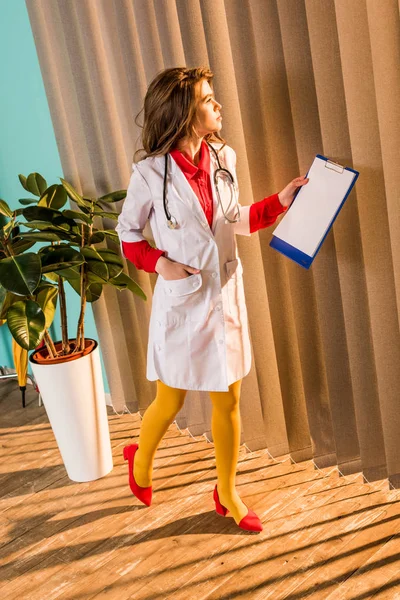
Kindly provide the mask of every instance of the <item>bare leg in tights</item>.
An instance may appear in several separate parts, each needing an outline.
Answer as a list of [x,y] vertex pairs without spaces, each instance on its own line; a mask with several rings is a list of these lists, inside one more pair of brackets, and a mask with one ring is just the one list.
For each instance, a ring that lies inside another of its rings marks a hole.
[[185,390],[172,388],[157,380],[157,393],[155,399],[146,410],[141,423],[138,445],[139,447],[135,455],[134,466],[134,476],[138,485],[142,487],[147,487],[152,485],[152,480],[153,464],[155,453],[163,437],[179,411],[183,406],[186,393]]
[[[238,459],[240,440],[240,419],[239,404],[241,384],[241,379],[230,386],[228,392],[209,392],[213,406],[212,419],[212,431],[214,443],[218,481],[217,486],[220,501],[228,510],[237,523],[247,514],[247,508],[238,495],[235,488],[236,469]],[[156,398],[146,410],[142,420],[138,443],[139,447],[135,455],[134,468],[134,476],[138,486],[145,487],[152,485],[153,464],[155,453],[163,437],[184,403],[186,391],[170,387],[158,380]]]
[[217,488],[220,501],[228,510],[237,523],[247,514],[248,510],[236,491],[236,472],[239,453],[241,426],[239,405],[241,386],[241,379],[229,386],[229,392],[209,392],[213,407],[212,418],[212,432],[215,449],[216,463],[218,481]]

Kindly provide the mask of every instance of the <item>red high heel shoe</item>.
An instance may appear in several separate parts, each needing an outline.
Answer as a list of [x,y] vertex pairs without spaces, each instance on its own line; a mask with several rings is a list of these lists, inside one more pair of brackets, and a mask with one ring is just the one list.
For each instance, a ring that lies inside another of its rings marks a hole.
[[130,444],[132,445],[125,446],[123,450],[123,455],[125,460],[128,460],[129,470],[129,482],[130,488],[133,494],[141,501],[148,506],[152,505],[151,504],[152,498],[152,486],[144,487],[139,486],[136,482],[133,473],[134,456],[138,448],[138,444]]
[[[242,529],[248,531],[255,531],[259,532],[263,530],[263,528],[260,520],[256,513],[249,508],[246,516],[242,518],[238,525]],[[227,508],[223,506],[220,502],[216,484],[214,489],[214,493],[213,495],[216,507],[216,512],[224,517],[229,512]]]

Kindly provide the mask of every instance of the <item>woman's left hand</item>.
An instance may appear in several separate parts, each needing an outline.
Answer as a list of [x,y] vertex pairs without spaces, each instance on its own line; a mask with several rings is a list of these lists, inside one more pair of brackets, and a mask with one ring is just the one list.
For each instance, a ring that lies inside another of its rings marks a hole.
[[288,207],[292,203],[295,194],[298,188],[308,183],[309,180],[310,179],[304,176],[301,176],[294,179],[278,194],[279,200],[283,207]]

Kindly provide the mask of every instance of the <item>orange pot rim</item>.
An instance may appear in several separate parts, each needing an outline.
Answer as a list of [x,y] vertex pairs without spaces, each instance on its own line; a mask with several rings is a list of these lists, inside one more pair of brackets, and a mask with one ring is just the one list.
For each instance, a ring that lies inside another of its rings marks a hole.
[[[48,354],[46,346],[38,350],[34,350],[29,357],[29,361],[35,364],[42,365],[54,365],[73,361],[83,357],[91,353],[98,347],[98,343],[96,340],[89,338],[85,338],[85,349],[73,355],[67,355],[54,358],[48,358]],[[57,350],[62,346],[62,340],[53,343]],[[76,340],[77,339],[73,338],[68,340],[73,346]],[[47,355],[42,357],[42,353]]]

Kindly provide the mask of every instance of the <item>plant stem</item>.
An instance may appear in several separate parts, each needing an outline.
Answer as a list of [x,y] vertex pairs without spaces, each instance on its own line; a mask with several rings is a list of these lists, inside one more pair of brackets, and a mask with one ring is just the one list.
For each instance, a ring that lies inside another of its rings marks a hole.
[[84,223],[81,223],[81,247],[82,249],[85,245],[85,227]]
[[[86,284],[87,280],[86,265],[84,262],[81,266],[80,297],[81,295],[81,308],[78,323],[77,333],[76,340],[76,351],[84,350],[85,346],[84,337],[84,320],[86,305]],[[81,227],[82,243],[83,248],[85,244],[84,233],[84,228],[83,223]]]
[[68,339],[68,331],[67,316],[66,305],[65,292],[63,283],[63,279],[59,274],[58,279],[59,294],[60,302],[60,310],[62,333],[62,353],[65,355],[69,354],[70,350],[70,347]]
[[5,239],[5,246],[6,254],[8,251],[9,257],[14,256],[14,251],[13,251],[11,243],[8,241],[8,237],[6,241]]
[[7,247],[5,241],[0,238],[0,246],[3,251],[7,257],[8,256],[9,256],[8,248]]
[[55,347],[48,330],[46,329],[45,328],[44,339],[45,343],[48,351],[51,358],[55,358],[57,354]]

